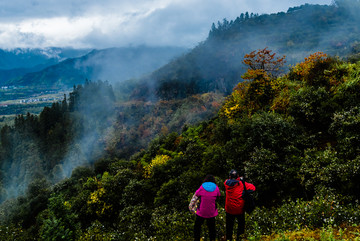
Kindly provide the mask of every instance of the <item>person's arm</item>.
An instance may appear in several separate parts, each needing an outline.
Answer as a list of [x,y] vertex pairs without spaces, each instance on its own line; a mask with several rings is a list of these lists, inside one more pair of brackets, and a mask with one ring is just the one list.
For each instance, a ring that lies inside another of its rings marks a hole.
[[201,186],[196,190],[195,195],[199,197],[200,197],[200,192]]
[[244,181],[244,177],[240,177],[239,180],[244,183],[245,183],[246,190],[251,193],[252,191],[253,193],[256,189],[254,185],[250,183]]
[[250,183],[245,182],[245,184],[247,191],[252,192],[254,192],[256,189],[254,185]]

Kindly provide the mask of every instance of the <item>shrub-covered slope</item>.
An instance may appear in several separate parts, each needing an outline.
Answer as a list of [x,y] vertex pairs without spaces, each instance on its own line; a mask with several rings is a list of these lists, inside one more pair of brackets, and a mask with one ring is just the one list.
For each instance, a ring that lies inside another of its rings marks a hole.
[[[259,238],[264,234],[294,231],[282,236],[306,233],[305,229],[318,229],[335,226],[343,228],[353,226],[350,233],[344,232],[353,239],[357,237],[355,225],[360,225],[359,198],[360,188],[359,129],[359,107],[360,64],[344,62],[321,53],[315,53],[293,67],[288,74],[278,77],[259,68],[247,72],[248,81],[241,82],[227,98],[220,110],[212,119],[193,126],[185,127],[181,133],[165,134],[153,140],[148,148],[134,155],[128,160],[122,160],[112,157],[98,159],[92,168],[80,167],[73,171],[71,177],[51,187],[44,182],[36,182],[31,185],[26,196],[2,204],[2,225],[15,232],[8,235],[10,241],[16,234],[19,240],[29,237],[40,239],[88,240],[96,237],[101,240],[192,240],[193,217],[187,209],[188,202],[206,174],[214,174],[223,195],[218,204],[220,214],[217,218],[218,239],[224,235],[224,181],[230,169],[236,168],[257,186],[256,199],[258,207],[252,215],[247,217],[247,233],[249,238]],[[323,230],[323,235],[333,235],[328,228]],[[254,58],[260,54],[254,51]]]

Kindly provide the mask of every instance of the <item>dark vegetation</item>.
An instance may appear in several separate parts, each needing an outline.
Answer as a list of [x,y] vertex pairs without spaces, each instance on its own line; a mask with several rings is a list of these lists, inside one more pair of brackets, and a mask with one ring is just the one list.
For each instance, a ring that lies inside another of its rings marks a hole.
[[[223,195],[218,204],[217,233],[219,240],[225,232],[224,189],[222,183],[230,169],[235,168],[257,187],[256,198],[258,207],[251,216],[246,216],[248,240],[259,240],[280,235],[277,240],[289,240],[288,235],[328,240],[347,238],[351,240],[359,239],[360,221],[359,201],[360,195],[360,105],[360,65],[356,50],[342,49],[350,57],[342,59],[319,52],[312,53],[299,63],[292,66],[286,74],[281,74],[285,67],[285,59],[267,48],[245,54],[242,63],[243,69],[233,75],[242,74],[243,82],[223,78],[229,86],[222,91],[209,85],[215,81],[208,82],[191,72],[192,62],[185,61],[186,56],[169,64],[179,72],[164,68],[153,74],[166,70],[170,74],[154,83],[165,84],[163,89],[154,89],[153,102],[140,97],[148,93],[145,88],[135,87],[131,100],[118,102],[115,97],[119,90],[114,90],[106,81],[88,82],[75,88],[63,101],[44,108],[40,115],[18,115],[13,126],[6,126],[1,129],[0,164],[1,197],[3,201],[0,210],[0,236],[5,240],[192,240],[193,217],[187,209],[188,202],[206,174],[213,173]],[[262,18],[274,18],[302,12],[340,11],[349,1],[338,1],[338,6],[317,6],[307,5],[289,10],[288,14],[266,15]],[[261,17],[244,15],[244,26]],[[214,31],[220,31],[213,28],[207,41],[199,45],[195,52],[213,38]],[[224,41],[235,37],[223,30]],[[196,89],[198,82],[208,87]],[[319,234],[313,235],[311,230],[320,230]],[[170,80],[181,80],[172,86]],[[189,80],[188,85],[182,85],[184,80]],[[231,61],[222,64],[225,69]],[[228,93],[223,102],[222,93]],[[213,90],[221,93],[204,93]]]
[[25,104],[27,105],[21,104],[12,104],[12,105],[0,108],[0,115],[19,115],[25,113],[40,113],[43,109],[44,107],[48,107],[49,105],[49,103],[39,103],[35,104]]

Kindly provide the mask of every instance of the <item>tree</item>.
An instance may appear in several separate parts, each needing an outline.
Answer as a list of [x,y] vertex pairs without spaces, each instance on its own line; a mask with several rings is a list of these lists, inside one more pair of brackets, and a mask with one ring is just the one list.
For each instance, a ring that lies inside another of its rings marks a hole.
[[274,90],[275,79],[280,75],[280,71],[285,62],[285,56],[280,57],[276,57],[276,53],[272,53],[272,51],[266,48],[258,50],[245,55],[244,58],[243,63],[248,66],[247,72],[242,76],[243,79],[248,80],[253,80],[250,83],[247,94],[248,102],[253,104],[251,105],[255,107],[259,106],[267,106],[270,100],[274,98],[275,91]]
[[247,72],[241,77],[244,79],[254,79],[264,78],[268,79],[269,77],[274,78],[278,77],[281,72],[280,71],[285,62],[285,56],[280,57],[276,57],[276,53],[272,53],[272,50],[268,50],[266,46],[266,48],[257,50],[245,55],[243,62],[248,68]]
[[276,57],[276,53],[272,53],[272,51],[265,48],[245,54],[243,62],[248,68],[246,72],[241,77],[245,80],[250,80],[248,81],[240,82],[236,87],[228,100],[224,105],[222,109],[223,113],[229,118],[231,119],[243,113],[252,114],[258,110],[263,109],[269,109],[272,101],[276,94],[279,83],[277,79],[281,72],[281,68],[285,62],[285,56],[280,57]]

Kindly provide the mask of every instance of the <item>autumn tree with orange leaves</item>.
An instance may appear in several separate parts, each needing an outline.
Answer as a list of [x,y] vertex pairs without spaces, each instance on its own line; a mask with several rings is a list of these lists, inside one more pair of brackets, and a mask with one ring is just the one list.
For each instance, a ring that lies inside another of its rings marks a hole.
[[234,91],[223,108],[223,113],[231,119],[243,113],[250,115],[260,109],[269,108],[272,100],[273,100],[276,93],[278,83],[277,78],[281,74],[281,69],[285,62],[285,56],[277,57],[276,54],[266,48],[264,48],[245,55],[243,62],[248,68],[246,72],[241,76],[245,81],[241,82],[235,87]]
[[271,78],[275,78],[281,73],[280,71],[285,62],[285,56],[280,57],[276,57],[276,53],[272,53],[272,50],[268,50],[267,48],[263,48],[265,49],[257,50],[245,55],[243,62],[248,68],[246,73],[242,77],[243,79],[252,80],[257,80],[261,79],[268,80]]
[[248,66],[246,73],[241,77],[246,80],[252,80],[249,84],[248,94],[247,95],[249,103],[257,109],[257,107],[268,106],[269,102],[274,98],[275,92],[275,84],[274,80],[279,76],[281,72],[281,68],[285,62],[285,56],[280,57],[276,57],[276,53],[272,53],[272,50],[268,50],[267,48],[263,48],[265,49],[257,50],[245,55],[244,58],[243,63]]

